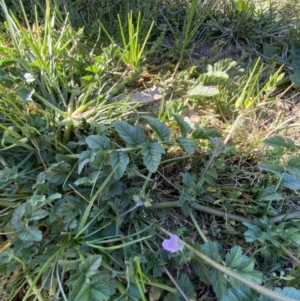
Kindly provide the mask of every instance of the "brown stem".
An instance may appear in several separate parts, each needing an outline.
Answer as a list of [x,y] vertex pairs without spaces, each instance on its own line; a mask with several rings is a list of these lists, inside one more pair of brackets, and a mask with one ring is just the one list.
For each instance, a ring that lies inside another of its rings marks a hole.
[[[215,209],[201,205],[197,205],[192,207],[195,208],[193,209],[203,212],[211,214],[217,216],[223,217],[224,219],[228,219],[240,222],[247,222],[253,224],[253,220],[249,219],[245,217],[220,211],[220,210]],[[151,209],[161,209],[174,208],[178,207],[176,201],[171,201],[173,202],[165,202],[155,203],[151,205],[152,206],[147,208]]]
[[[253,220],[239,215],[227,213],[220,210],[205,206],[197,204],[196,206],[193,206],[193,209],[210,214],[217,216],[223,217],[225,219],[233,220],[239,222],[245,222],[253,224],[254,222]],[[300,211],[298,211],[288,214],[281,214],[268,219],[270,223],[275,223],[294,218],[299,218],[300,216]],[[172,201],[168,202],[163,202],[151,204],[151,206],[149,207],[144,207],[144,209],[163,209],[174,208],[178,207],[177,202],[175,201]]]
[[284,252],[292,261],[293,262],[297,265],[300,266],[300,261],[288,250],[282,245],[280,245],[280,247]]

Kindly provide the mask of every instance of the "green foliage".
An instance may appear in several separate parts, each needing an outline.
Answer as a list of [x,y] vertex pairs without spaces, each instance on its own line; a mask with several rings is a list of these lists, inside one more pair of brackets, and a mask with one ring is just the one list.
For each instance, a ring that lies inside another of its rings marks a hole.
[[[228,290],[226,294],[224,294],[220,300],[223,301],[250,301],[254,300],[263,301],[273,301],[277,300],[263,295],[259,295],[253,290],[252,290],[245,286],[239,286]],[[285,289],[276,288],[274,291],[280,294],[280,295],[288,297],[293,299],[296,300],[300,297],[300,292],[297,290],[293,288],[283,288]]]
[[249,229],[244,233],[246,242],[254,242],[259,241],[263,246],[265,251],[271,256],[272,250],[272,246],[279,248],[281,244],[285,245],[286,244],[293,244],[298,247],[300,243],[300,235],[297,229],[293,225],[286,222],[282,222],[278,224],[272,223],[266,218],[260,220],[256,219],[254,224],[244,223]]
[[[11,279],[10,301],[20,293],[23,300],[142,300],[195,300],[202,285],[211,286],[218,300],[278,300],[299,299],[299,290],[286,286],[297,284],[299,273],[295,267],[298,263],[295,257],[300,241],[296,212],[288,212],[284,203],[288,196],[300,190],[299,146],[291,140],[277,136],[263,141],[270,148],[259,166],[261,172],[255,198],[243,187],[237,191],[240,179],[227,165],[236,154],[226,143],[232,136],[234,127],[223,143],[223,133],[213,128],[210,122],[203,117],[196,123],[181,115],[183,110],[193,108],[205,113],[204,103],[235,115],[231,101],[235,101],[236,109],[248,110],[258,103],[263,104],[284,79],[280,68],[271,74],[259,60],[250,64],[250,72],[241,72],[240,64],[227,59],[209,63],[202,53],[198,54],[199,61],[195,62],[192,52],[188,62],[194,66],[180,72],[186,51],[195,47],[199,36],[212,30],[214,35],[221,31],[223,37],[238,44],[244,39],[251,39],[258,32],[254,26],[262,17],[261,12],[248,1],[226,1],[218,8],[214,3],[175,1],[154,2],[150,1],[94,1],[92,6],[81,0],[75,2],[65,1],[63,6],[56,1],[47,0],[43,5],[37,1],[0,1],[2,20],[0,26],[0,226],[0,272]],[[147,87],[152,83],[165,85],[167,103],[161,102],[159,118],[135,110],[137,105],[118,95],[142,83]],[[162,249],[162,236],[167,226],[185,239],[180,242],[180,252],[170,254]],[[146,48],[151,43],[154,60],[147,68],[151,69],[150,81],[132,82],[139,73],[144,56],[150,62]],[[288,61],[290,79],[297,86],[297,46]],[[202,214],[194,217],[196,209],[226,219],[226,231],[221,227],[223,220]],[[235,189],[223,180],[224,173],[234,173]],[[276,38],[269,31],[262,35],[257,47],[268,39],[267,43]],[[170,58],[180,59],[171,78],[169,62]],[[221,13],[233,16],[228,27],[224,18],[214,18]],[[242,158],[233,158],[232,169],[241,167]],[[203,246],[195,242],[194,228],[204,241]],[[129,79],[119,58],[133,71]],[[240,247],[236,243],[239,233],[244,233],[245,240]],[[103,29],[112,43],[104,48]],[[269,58],[278,51],[264,46]],[[202,282],[197,284],[190,277],[195,272]],[[205,235],[218,235],[218,242],[207,239]],[[204,222],[212,223],[203,234],[201,228]],[[155,208],[174,208],[173,214]],[[278,278],[282,287],[270,291],[267,287],[275,288]],[[260,28],[270,29],[264,22]],[[243,216],[235,216],[236,211],[242,212]],[[172,54],[165,48],[173,48]],[[230,11],[225,7],[230,2]],[[227,191],[231,197],[229,205]]]
[[73,288],[72,292],[69,296],[69,299],[78,301],[81,300],[98,300],[102,301],[109,300],[110,297],[114,295],[117,284],[115,280],[113,280],[110,274],[103,272],[99,272],[99,268],[101,265],[101,256],[97,255],[88,257],[84,262],[80,264],[78,269],[79,273],[72,275],[70,279],[66,283],[68,286]]
[[[205,244],[201,245],[201,249],[205,255],[214,260],[215,262],[222,263],[224,262],[225,266],[237,272],[243,276],[254,281],[258,283],[262,283],[262,274],[254,269],[254,260],[243,254],[242,250],[239,246],[235,246],[230,249],[226,254],[221,245],[216,242],[209,241]],[[199,261],[195,261],[195,271],[198,276],[204,283],[212,285],[214,291],[219,298],[223,301],[223,296],[229,293],[233,288],[237,288],[240,286],[240,282],[232,278],[226,278],[223,273],[216,269],[208,266],[203,265],[203,263]]]
[[265,163],[261,163],[258,167],[262,170],[270,173],[275,175],[276,186],[269,186],[265,187],[262,193],[261,197],[261,201],[267,201],[264,211],[264,215],[266,215],[271,206],[272,201],[279,201],[283,199],[283,195],[279,193],[284,187],[296,191],[300,189],[300,181],[298,178],[300,174],[299,163],[300,165],[300,158],[298,152],[299,147],[290,139],[285,139],[278,136],[274,136],[264,141],[264,144],[272,148],[270,155],[270,162]]
[[216,96],[220,94],[220,89],[226,85],[229,80],[229,75],[232,69],[236,66],[236,62],[232,61],[228,59],[226,59],[215,63],[214,65],[207,65],[207,72],[201,73],[195,81],[194,86],[188,93],[187,97],[193,101],[197,101]]

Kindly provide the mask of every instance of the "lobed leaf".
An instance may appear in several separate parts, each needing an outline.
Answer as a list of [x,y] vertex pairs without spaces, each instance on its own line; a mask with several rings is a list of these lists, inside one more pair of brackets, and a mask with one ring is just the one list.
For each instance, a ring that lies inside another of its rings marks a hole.
[[38,228],[34,226],[35,227],[31,227],[23,228],[24,229],[19,232],[19,238],[23,241],[33,241],[37,242],[42,240],[42,233]]
[[282,200],[283,198],[281,194],[277,193],[274,187],[266,187],[263,192],[261,196],[261,200],[274,201],[272,200],[277,201]]
[[286,169],[288,172],[296,176],[300,177],[300,157],[296,157],[292,158],[287,162]]
[[300,180],[299,180],[293,176],[289,174],[285,173],[284,172],[281,182],[281,184],[286,187],[293,190],[300,190]]
[[[193,284],[185,273],[182,273],[180,276],[180,277],[178,282],[179,286],[185,294],[189,299],[193,297],[194,295],[194,288]],[[181,300],[182,295],[181,294],[177,288],[175,295],[175,300]]]
[[145,136],[142,130],[139,126],[133,126],[123,121],[114,121],[114,126],[116,130],[121,137],[126,143],[129,147],[138,147],[142,145],[145,141]]
[[191,130],[191,128],[189,124],[178,114],[174,114],[171,116],[173,116],[180,129],[181,133],[182,136],[185,137],[186,137],[186,136]]
[[262,170],[268,171],[280,176],[284,171],[284,169],[281,165],[275,164],[261,163],[263,164],[259,164],[258,167],[261,171]]
[[199,84],[190,91],[187,96],[189,99],[193,99],[198,100],[204,97],[212,97],[217,95],[221,92],[216,87],[204,86],[203,84]]
[[210,275],[212,284],[215,294],[219,297],[223,296],[225,294],[226,290],[226,285],[227,281],[223,273],[218,270],[214,268],[212,268],[210,272]]
[[143,116],[143,119],[147,121],[151,128],[157,135],[160,139],[161,141],[165,141],[169,140],[170,132],[166,125],[158,120],[158,119],[147,116]]
[[145,165],[150,172],[155,172],[157,169],[159,165],[161,160],[161,155],[166,152],[165,151],[162,146],[158,143],[154,142],[150,143],[146,143],[144,144],[142,149],[143,161]]
[[78,165],[78,173],[80,174],[82,171],[85,165],[91,161],[92,152],[91,150],[87,150],[85,151],[84,151],[79,154]]
[[87,257],[85,261],[79,266],[79,272],[87,277],[89,277],[97,273],[98,269],[101,265],[102,260],[102,256],[100,255],[93,255],[88,257]]
[[231,248],[229,252],[226,254],[226,258],[225,262],[227,267],[235,268],[239,266],[242,261],[242,248],[236,245],[235,246]]
[[280,136],[275,136],[273,137],[272,137],[263,141],[264,143],[265,144],[274,148],[278,148],[285,147],[286,145],[285,139]]
[[103,136],[97,135],[91,135],[86,138],[86,143],[91,150],[95,152],[99,151],[100,150],[108,150],[110,146],[110,142],[108,138]]
[[258,299],[255,296],[257,295],[255,291],[244,285],[240,285],[233,288],[228,289],[225,294],[221,297],[220,301],[254,301]]
[[110,153],[110,163],[113,169],[117,167],[116,172],[115,170],[114,178],[117,180],[119,180],[123,175],[129,162],[129,157],[126,152],[119,151],[115,151],[115,150]]
[[177,137],[177,142],[183,147],[185,151],[191,155],[194,153],[195,149],[195,145],[194,141],[188,138],[184,137],[179,137],[178,139]]
[[[275,292],[281,295],[291,298],[295,300],[300,300],[300,290],[298,290],[292,287],[286,287],[282,289],[280,288],[275,288],[274,291]],[[276,300],[269,297],[262,295],[259,297],[259,301],[274,301]]]

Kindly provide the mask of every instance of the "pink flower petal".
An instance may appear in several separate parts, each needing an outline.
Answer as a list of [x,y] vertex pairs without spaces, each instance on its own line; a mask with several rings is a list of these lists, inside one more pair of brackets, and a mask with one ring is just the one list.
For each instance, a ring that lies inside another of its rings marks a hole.
[[180,238],[176,235],[171,235],[170,239],[168,240],[164,240],[162,244],[162,246],[163,248],[171,253],[174,253],[180,250],[179,239]]

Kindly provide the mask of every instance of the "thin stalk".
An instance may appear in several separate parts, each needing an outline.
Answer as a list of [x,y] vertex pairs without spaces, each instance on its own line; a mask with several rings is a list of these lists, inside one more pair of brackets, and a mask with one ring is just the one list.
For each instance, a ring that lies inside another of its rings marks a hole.
[[168,268],[164,268],[165,271],[168,276],[173,283],[176,287],[182,296],[186,301],[189,301],[189,299],[186,295],[182,290],[171,274],[167,269]]
[[[39,290],[36,284],[31,278],[32,277],[26,276],[26,278],[29,284],[30,288],[34,293],[38,299],[40,301],[46,301],[46,300],[42,294],[41,293],[40,288]],[[26,270],[26,266],[24,264],[23,266],[23,270]],[[23,300],[25,300],[24,298]]]
[[[253,224],[253,220],[247,218],[242,216],[228,213],[215,209],[201,205],[197,205],[199,204],[193,206],[194,209],[203,212],[217,216],[223,217],[225,219],[233,220],[239,222],[245,222]],[[168,202],[163,202],[155,203],[151,204],[151,207],[144,207],[143,209],[161,209],[178,208],[177,201],[172,201]]]
[[201,175],[198,180],[194,188],[194,192],[195,191],[199,188],[201,188],[204,182],[204,177],[207,172],[209,168],[212,164],[214,160],[218,155],[218,153],[213,152],[209,160],[206,164],[204,170],[201,174]]
[[283,251],[292,261],[293,262],[297,265],[300,266],[300,261],[288,250],[281,244],[280,247]]
[[195,218],[195,217],[190,208],[187,210],[189,211],[189,215],[192,221],[198,232],[200,236],[204,242],[205,244],[208,241],[202,230],[200,228]]
[[[69,116],[71,116],[75,108],[75,99],[78,95],[80,92],[78,87],[74,87],[72,90],[72,91],[67,109],[67,112]],[[73,120],[71,123],[65,126],[65,130],[63,136],[63,144],[65,145],[69,142],[73,128]]]
[[[193,209],[210,214],[217,216],[222,217],[227,220],[231,220],[239,222],[246,222],[252,224],[255,222],[251,219],[239,215],[227,213],[217,209],[213,209],[213,208],[197,204],[193,206]],[[295,218],[300,218],[300,211],[299,211],[288,214],[280,214],[271,218],[269,218],[269,222],[271,223],[275,223]],[[145,207],[142,209],[165,209],[176,208],[178,207],[177,202],[178,201],[171,201],[167,202],[163,202],[155,203],[151,204],[151,207]]]

